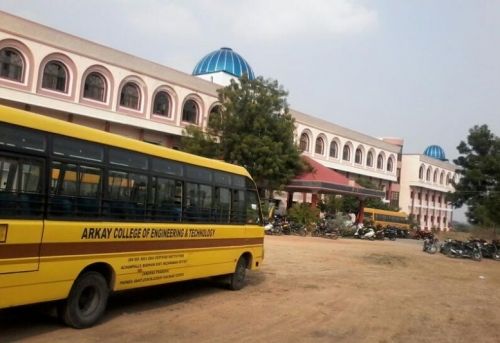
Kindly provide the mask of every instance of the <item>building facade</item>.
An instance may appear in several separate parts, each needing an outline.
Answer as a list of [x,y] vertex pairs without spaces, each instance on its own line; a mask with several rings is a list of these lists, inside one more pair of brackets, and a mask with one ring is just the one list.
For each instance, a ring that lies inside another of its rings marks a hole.
[[[451,204],[446,199],[447,192],[453,192],[453,188],[452,181],[458,182],[458,177],[455,166],[447,161],[444,157],[444,153],[441,148],[435,146],[431,146],[422,154],[406,154],[402,156],[401,189],[400,205],[401,209],[411,215],[420,229],[427,230],[434,229],[445,230],[449,229],[453,219],[453,209]],[[429,153],[431,147],[439,151],[439,155]]]
[[[11,106],[163,146],[178,148],[184,127],[188,125],[206,126],[210,114],[218,109],[217,89],[244,74],[253,79],[254,73],[248,62],[230,48],[222,48],[205,55],[195,67],[192,75],[127,54],[0,11],[0,104]],[[418,163],[404,163],[412,160],[402,155],[403,141],[396,139],[378,139],[292,109],[291,113],[296,121],[296,139],[304,154],[322,164],[343,174],[352,180],[363,178],[373,183],[386,194],[385,201],[406,211],[415,210],[404,197],[410,197],[412,193],[402,184],[404,171],[411,175],[406,178],[411,181]],[[451,208],[446,208],[450,214],[443,223],[443,214],[420,214],[424,228],[439,219],[443,228],[450,222]],[[425,194],[436,199],[438,191],[445,192],[448,186],[442,189],[433,184]],[[434,171],[435,166],[424,158],[421,162],[424,166],[431,165]],[[446,169],[454,176],[454,172],[448,162]],[[415,193],[417,184],[409,186]],[[303,196],[300,201],[311,197]]]

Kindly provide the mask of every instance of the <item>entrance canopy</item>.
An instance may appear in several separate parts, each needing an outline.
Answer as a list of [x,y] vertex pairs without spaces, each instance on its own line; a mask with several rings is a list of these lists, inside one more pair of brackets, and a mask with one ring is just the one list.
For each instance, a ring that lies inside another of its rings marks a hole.
[[286,191],[291,192],[316,193],[332,193],[342,195],[350,195],[358,197],[359,199],[376,198],[385,198],[385,192],[378,190],[370,189],[359,186],[356,182],[335,171],[328,168],[306,156],[302,156],[312,168],[312,171],[303,174],[298,176],[289,183],[285,188]]

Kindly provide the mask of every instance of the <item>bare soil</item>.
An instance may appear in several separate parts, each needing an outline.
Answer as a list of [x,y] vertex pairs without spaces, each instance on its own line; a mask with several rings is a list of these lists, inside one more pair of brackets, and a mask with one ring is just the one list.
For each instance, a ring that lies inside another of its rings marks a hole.
[[500,342],[500,262],[484,259],[480,262],[464,259],[451,259],[440,254],[430,255],[422,252],[421,241],[408,240],[386,241],[363,241],[351,239],[328,240],[320,238],[285,236],[270,236],[265,239],[265,260],[261,271],[248,272],[248,285],[239,292],[227,291],[213,280],[202,280],[144,289],[118,294],[112,297],[104,321],[91,329],[75,330],[62,326],[55,317],[45,312],[46,306],[31,306],[0,311],[0,342],[22,341],[29,342],[249,342]]

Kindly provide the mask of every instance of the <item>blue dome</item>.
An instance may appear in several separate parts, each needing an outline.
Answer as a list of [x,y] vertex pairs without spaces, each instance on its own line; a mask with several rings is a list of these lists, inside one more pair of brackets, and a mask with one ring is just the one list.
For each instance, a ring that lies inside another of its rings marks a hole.
[[425,155],[429,157],[443,161],[446,161],[446,159],[444,151],[440,146],[436,145],[430,145],[425,149],[424,154]]
[[249,79],[253,80],[255,77],[252,69],[245,59],[231,49],[223,46],[221,49],[211,52],[200,60],[194,69],[192,75],[199,75],[220,72],[226,72],[239,78],[246,74]]

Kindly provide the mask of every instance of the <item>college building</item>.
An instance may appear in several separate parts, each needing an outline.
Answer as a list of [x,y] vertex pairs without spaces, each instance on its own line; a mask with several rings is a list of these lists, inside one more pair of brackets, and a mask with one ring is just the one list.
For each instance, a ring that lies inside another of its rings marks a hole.
[[[179,147],[183,129],[190,124],[205,128],[209,117],[220,106],[216,90],[244,74],[252,80],[256,75],[245,59],[232,49],[224,47],[207,54],[195,66],[191,75],[51,28],[4,12],[0,12],[0,104],[21,109],[174,149]],[[384,201],[412,215],[422,229],[438,228],[444,231],[450,227],[452,219],[452,208],[445,198],[446,193],[453,190],[450,180],[456,180],[455,166],[446,160],[442,148],[431,146],[422,154],[403,154],[404,140],[397,138],[376,138],[313,116],[291,109],[291,113],[296,122],[296,140],[304,155],[354,181],[361,178],[371,182],[384,194]],[[309,201],[314,194],[295,194],[293,200]]]

